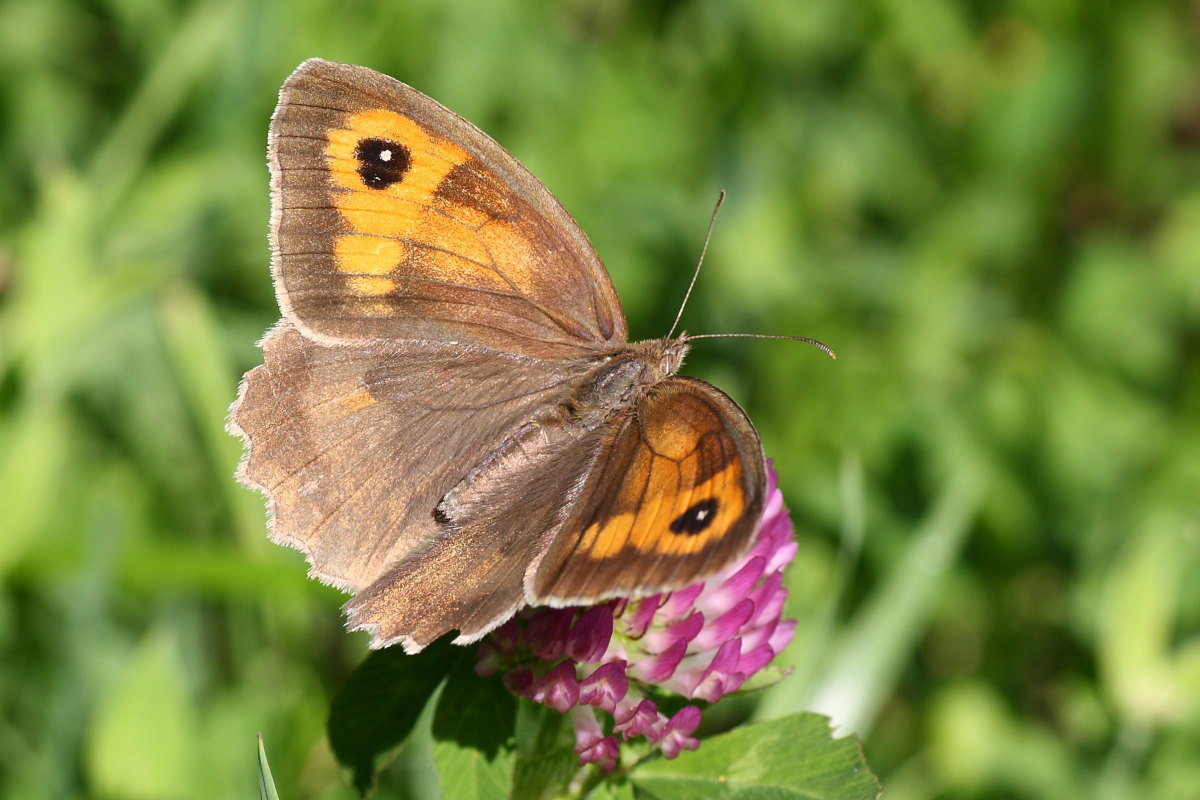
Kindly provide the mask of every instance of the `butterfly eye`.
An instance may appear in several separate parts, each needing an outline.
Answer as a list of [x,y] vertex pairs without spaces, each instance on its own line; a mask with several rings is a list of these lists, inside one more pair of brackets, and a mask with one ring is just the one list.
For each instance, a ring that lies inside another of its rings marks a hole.
[[670,523],[669,528],[674,534],[696,535],[703,531],[711,525],[719,505],[717,498],[707,498],[692,505]]
[[385,189],[403,180],[411,165],[411,154],[408,148],[396,142],[384,139],[365,138],[359,141],[354,154],[359,163],[357,172],[366,186],[373,189]]

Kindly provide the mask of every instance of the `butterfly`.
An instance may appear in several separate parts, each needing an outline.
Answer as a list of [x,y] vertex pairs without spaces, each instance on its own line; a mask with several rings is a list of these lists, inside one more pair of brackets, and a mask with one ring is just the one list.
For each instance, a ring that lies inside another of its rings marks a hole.
[[238,478],[267,496],[271,537],[306,554],[312,576],[354,594],[345,607],[349,628],[370,631],[374,648],[398,644],[413,653],[454,629],[457,644],[475,641],[526,605],[572,606],[674,590],[712,576],[741,557],[753,543],[763,508],[767,480],[760,438],[742,409],[707,382],[676,374],[689,347],[687,335],[632,343],[616,289],[584,233],[548,190],[511,155],[476,127],[413,88],[370,69],[314,59],[303,62],[283,85],[270,129],[272,275],[282,318],[261,340],[265,362],[245,375],[229,423],[248,448]]

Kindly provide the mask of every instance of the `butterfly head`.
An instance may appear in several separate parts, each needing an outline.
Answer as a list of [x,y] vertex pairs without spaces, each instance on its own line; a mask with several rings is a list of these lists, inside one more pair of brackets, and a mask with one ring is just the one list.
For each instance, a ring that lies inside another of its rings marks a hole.
[[643,371],[640,383],[655,384],[678,372],[690,347],[688,337],[685,333],[678,336],[640,342],[632,346],[636,353],[636,360],[642,365]]
[[659,367],[664,377],[676,373],[680,368],[690,347],[686,333],[681,333],[678,338],[664,340],[662,352],[659,358]]

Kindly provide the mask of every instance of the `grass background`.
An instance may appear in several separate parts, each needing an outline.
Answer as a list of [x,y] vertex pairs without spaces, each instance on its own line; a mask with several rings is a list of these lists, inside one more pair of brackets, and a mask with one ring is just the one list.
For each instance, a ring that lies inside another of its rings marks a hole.
[[[890,798],[1195,798],[1200,776],[1200,6],[1194,2],[867,0],[860,2],[496,2],[0,0],[0,796],[19,798],[235,798],[254,792],[254,733],[263,730],[283,798],[352,796],[322,739],[329,694],[363,653],[363,638],[341,632],[337,593],[306,580],[300,556],[267,543],[261,499],[233,483],[240,446],[221,429],[240,374],[261,360],[253,342],[277,316],[268,274],[265,130],[279,84],[310,55],[368,65],[407,81],[482,126],[527,164],[576,216],[609,266],[636,337],[663,335],[689,277],[718,188],[730,193],[685,324],[689,331],[787,333],[820,337],[840,353],[837,363],[800,344],[735,340],[699,342],[686,370],[721,385],[750,412],[776,465],[803,544],[789,580],[799,632],[785,659],[796,672],[743,711],[767,717],[815,707],[859,734]],[[404,752],[387,780],[393,795],[425,797],[433,790],[419,743]]]

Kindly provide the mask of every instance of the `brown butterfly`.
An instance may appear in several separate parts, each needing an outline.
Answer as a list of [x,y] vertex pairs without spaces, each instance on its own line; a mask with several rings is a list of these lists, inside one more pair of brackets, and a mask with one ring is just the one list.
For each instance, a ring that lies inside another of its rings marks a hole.
[[314,577],[355,594],[346,606],[350,628],[370,630],[374,648],[399,642],[412,653],[454,628],[459,644],[476,640],[525,605],[575,605],[675,589],[709,577],[745,554],[756,534],[766,485],[761,441],[747,417],[729,397],[705,382],[675,374],[688,348],[687,335],[629,344],[624,314],[609,277],[583,232],[550,193],[518,161],[476,127],[407,85],[368,69],[313,59],[302,63],[282,87],[270,129],[273,277],[283,318],[262,340],[265,363],[245,375],[229,426],[249,448],[238,477],[268,497],[272,538],[306,553]]

